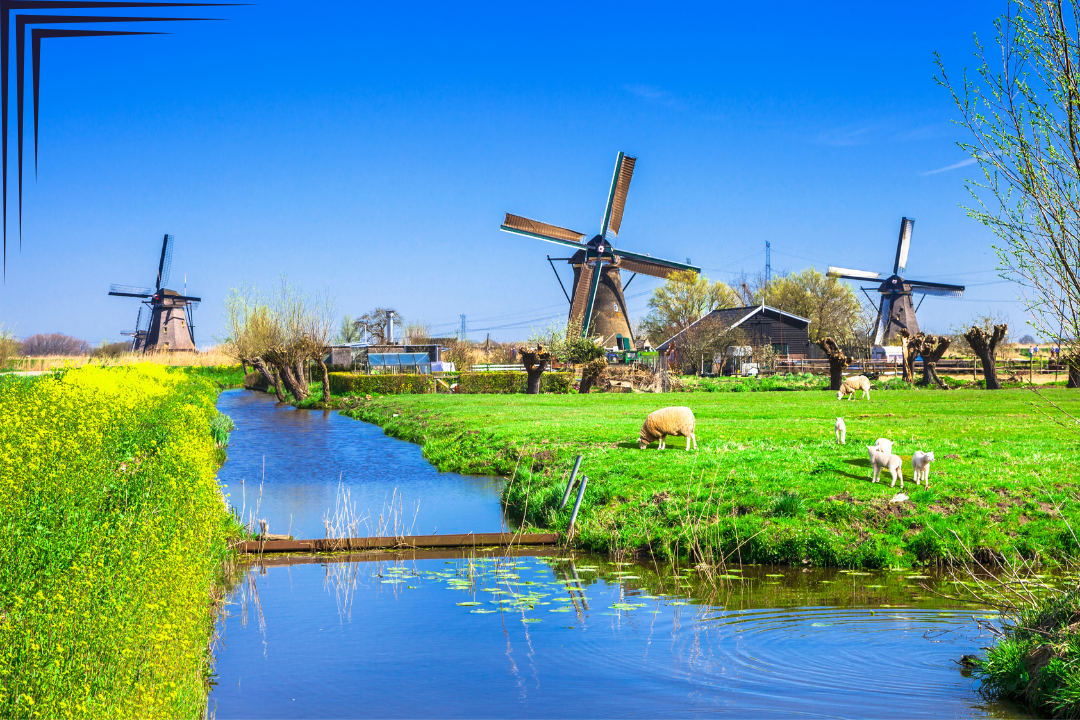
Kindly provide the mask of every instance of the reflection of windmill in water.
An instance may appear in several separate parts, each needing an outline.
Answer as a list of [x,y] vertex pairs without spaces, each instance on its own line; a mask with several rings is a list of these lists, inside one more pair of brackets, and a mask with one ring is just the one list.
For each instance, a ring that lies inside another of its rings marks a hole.
[[[868,298],[867,290],[877,290],[881,295],[874,345],[896,345],[896,333],[906,328],[912,337],[920,332],[916,316],[916,312],[926,296],[961,297],[965,286],[906,279],[904,275],[909,252],[914,220],[906,217],[902,219],[892,274],[883,280],[877,288],[861,288]],[[829,266],[828,276],[852,280],[879,280],[882,274]],[[912,298],[916,293],[922,296],[917,306],[913,304]]]
[[201,298],[182,295],[165,287],[170,275],[173,244],[173,235],[164,235],[156,281],[154,289],[113,284],[108,295],[141,298],[145,307],[140,307],[135,333],[122,333],[133,336],[132,351],[196,351],[192,311],[200,304]]
[[700,272],[701,268],[614,248],[613,243],[620,229],[624,207],[636,159],[619,152],[600,233],[585,243],[586,234],[507,213],[501,230],[574,248],[576,252],[569,258],[548,258],[549,262],[556,259],[565,260],[575,269],[572,293],[566,296],[570,304],[569,333],[583,337],[599,336],[605,346],[615,347],[614,337],[620,335],[631,340],[632,336],[623,289],[633,280],[633,275],[624,286],[621,281],[620,268],[634,273],[666,279],[678,271]]

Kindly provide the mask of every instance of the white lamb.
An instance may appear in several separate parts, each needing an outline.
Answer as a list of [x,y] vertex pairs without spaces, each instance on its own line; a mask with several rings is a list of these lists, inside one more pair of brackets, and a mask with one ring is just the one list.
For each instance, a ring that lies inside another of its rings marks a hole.
[[892,454],[893,445],[893,441],[889,440],[885,438],[878,438],[875,443],[874,447],[888,454]]
[[890,471],[892,478],[892,482],[890,487],[895,487],[897,481],[899,478],[901,490],[904,486],[904,483],[901,468],[902,460],[899,456],[889,453],[883,451],[874,446],[867,446],[868,453],[873,469],[873,475],[872,482],[877,483],[880,479],[881,469],[886,468]]
[[862,375],[858,375],[845,379],[837,393],[837,399],[842,400],[846,395],[850,395],[849,400],[854,397],[857,392],[862,391],[863,399],[870,400],[870,396],[871,384],[868,378]]
[[639,448],[643,450],[652,442],[659,441],[658,449],[664,449],[666,436],[681,436],[687,438],[686,450],[690,451],[692,442],[693,449],[697,448],[695,433],[696,420],[691,409],[687,407],[668,407],[650,413],[643,424],[639,434]]
[[930,463],[935,460],[934,453],[930,452],[917,451],[913,454],[912,459],[913,477],[918,485],[922,480],[927,488],[929,484],[928,480],[929,468]]
[[835,431],[838,443],[842,444],[846,444],[846,426],[843,417],[837,417],[835,425]]

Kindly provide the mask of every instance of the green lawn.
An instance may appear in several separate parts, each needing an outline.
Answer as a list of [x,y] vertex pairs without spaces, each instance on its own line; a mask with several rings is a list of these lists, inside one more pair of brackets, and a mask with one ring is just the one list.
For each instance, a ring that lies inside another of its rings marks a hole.
[[[836,401],[834,392],[795,392],[549,395],[417,395],[376,398],[344,413],[382,425],[388,433],[423,444],[425,455],[442,470],[512,476],[503,494],[513,516],[534,527],[567,531],[570,510],[557,510],[575,454],[583,454],[582,472],[590,477],[574,543],[594,550],[820,565],[885,567],[943,560],[947,553],[962,554],[958,539],[983,556],[1000,553],[1053,558],[1076,554],[1077,547],[1061,515],[1080,531],[1075,489],[1080,426],[1030,391],[1017,389],[996,392],[903,390],[875,391],[872,401]],[[907,481],[908,501],[894,505],[888,479],[872,485],[866,448],[879,437],[891,438],[910,481],[910,455],[917,450],[936,452],[928,490]],[[649,411],[669,405],[689,405],[696,414],[699,451],[685,453],[683,439],[669,440],[667,451],[637,449],[638,428]],[[1080,418],[1080,392],[1051,388],[1042,395]],[[847,419],[847,445],[836,444],[832,427],[838,415]]]

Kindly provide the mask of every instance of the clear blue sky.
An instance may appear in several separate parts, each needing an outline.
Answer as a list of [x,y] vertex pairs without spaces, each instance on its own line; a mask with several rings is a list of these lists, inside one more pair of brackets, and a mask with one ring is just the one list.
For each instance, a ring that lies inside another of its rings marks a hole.
[[[538,6],[270,1],[251,6],[165,13],[228,18],[227,22],[154,24],[173,35],[45,40],[42,56],[40,177],[28,171],[22,251],[10,210],[7,279],[0,295],[0,320],[20,336],[56,330],[92,341],[115,340],[135,323],[137,301],[106,296],[110,282],[151,285],[163,232],[176,236],[172,283],[204,298],[195,320],[200,346],[221,333],[222,301],[230,287],[249,281],[269,288],[283,271],[304,289],[329,289],[341,315],[389,305],[450,335],[464,312],[473,338],[513,339],[566,313],[566,302],[544,257],[559,247],[498,232],[506,211],[592,233],[598,231],[616,154],[621,150],[639,158],[624,217],[619,246],[701,265],[712,280],[763,269],[765,240],[772,241],[774,272],[831,265],[889,270],[901,215],[916,218],[908,276],[968,284],[964,300],[928,298],[919,313],[924,328],[941,331],[989,308],[1009,313],[1015,337],[1027,328],[1015,287],[996,278],[992,234],[964,214],[964,179],[975,174],[954,142],[963,137],[949,95],[933,82],[935,49],[955,76],[973,64],[973,32],[988,40],[1003,3],[775,4],[686,5],[571,3]],[[632,315],[643,315],[654,281],[640,277],[628,291]]]

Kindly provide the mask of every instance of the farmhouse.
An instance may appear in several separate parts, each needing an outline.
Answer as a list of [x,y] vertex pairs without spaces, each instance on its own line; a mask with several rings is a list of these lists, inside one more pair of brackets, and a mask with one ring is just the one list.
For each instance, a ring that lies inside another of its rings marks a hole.
[[709,313],[656,348],[659,352],[664,353],[672,349],[678,352],[686,337],[694,332],[695,328],[712,325],[708,331],[720,334],[738,328],[746,332],[746,342],[752,346],[771,345],[777,355],[791,359],[805,359],[810,356],[809,319],[763,304],[758,306],[718,309]]

